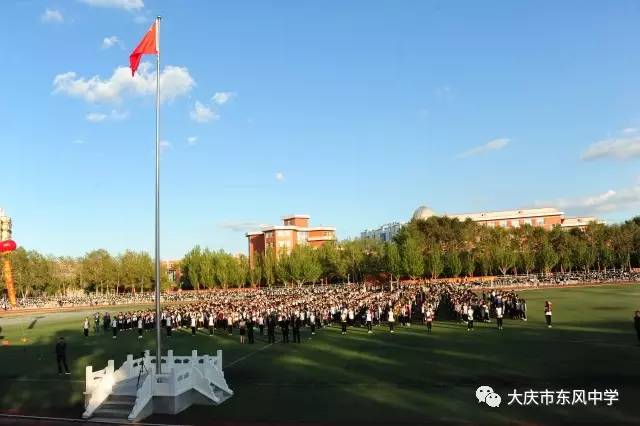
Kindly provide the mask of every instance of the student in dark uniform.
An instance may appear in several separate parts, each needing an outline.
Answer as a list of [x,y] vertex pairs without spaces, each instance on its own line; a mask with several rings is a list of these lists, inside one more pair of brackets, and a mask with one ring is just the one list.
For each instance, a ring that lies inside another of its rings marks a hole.
[[267,317],[268,344],[269,343],[275,343],[275,331],[276,323],[275,319],[272,314]]
[[281,326],[282,338],[283,338],[282,342],[286,344],[290,343],[289,342],[289,320],[287,316],[283,316],[281,322]]
[[239,328],[240,339],[240,343],[243,344],[245,343],[246,326],[246,322],[244,318],[240,318],[240,320],[238,324]]
[[301,321],[300,317],[296,315],[295,317],[291,317],[293,318],[292,322],[293,328],[293,337],[294,343],[301,343],[300,330],[301,325]]
[[254,325],[253,318],[249,317],[247,321],[247,335],[248,343],[250,344],[254,344]]
[[634,326],[637,334],[639,345],[640,343],[640,310],[638,310],[635,312],[634,321]]
[[66,343],[64,337],[60,337],[55,347],[57,364],[58,366],[58,373],[60,376],[63,372],[62,369],[63,365],[66,376],[70,374],[67,364],[66,357]]

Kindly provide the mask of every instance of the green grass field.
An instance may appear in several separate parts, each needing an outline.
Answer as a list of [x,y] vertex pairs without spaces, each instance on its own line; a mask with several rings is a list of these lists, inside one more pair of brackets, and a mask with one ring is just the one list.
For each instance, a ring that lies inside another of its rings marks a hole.
[[[476,330],[470,334],[462,323],[437,321],[430,336],[423,326],[401,327],[392,335],[382,326],[369,335],[362,329],[352,328],[347,336],[341,336],[338,328],[323,328],[312,339],[309,330],[303,330],[303,344],[265,346],[266,336],[254,345],[239,345],[238,336],[191,336],[186,332],[175,333],[171,340],[165,340],[165,348],[186,354],[195,348],[202,352],[224,351],[225,376],[236,395],[219,407],[193,407],[175,417],[152,416],[148,421],[173,423],[202,424],[222,420],[232,422],[279,422],[400,423],[447,422],[476,424],[574,422],[640,423],[640,350],[633,327],[632,317],[635,310],[640,309],[640,285],[626,285],[526,291],[530,321],[505,320],[505,330],[498,332],[494,324],[476,324]],[[139,341],[133,333],[122,333],[116,341],[103,335],[84,338],[80,330],[84,313],[57,313],[18,317],[0,317],[1,332],[12,345],[0,347],[0,411],[37,415],[56,415],[79,418],[83,410],[84,367],[89,364],[100,370],[110,358],[119,365],[128,353],[136,354],[154,345],[152,332]],[[508,406],[508,395],[514,388],[521,392],[525,390],[618,389],[620,400],[610,407],[603,404],[584,406]],[[54,339],[60,334],[68,338],[72,375],[59,377],[55,366]],[[480,385],[490,385],[503,397],[500,408],[491,408],[475,400],[475,390]],[[554,328],[546,329],[542,312],[546,298],[554,302]]]

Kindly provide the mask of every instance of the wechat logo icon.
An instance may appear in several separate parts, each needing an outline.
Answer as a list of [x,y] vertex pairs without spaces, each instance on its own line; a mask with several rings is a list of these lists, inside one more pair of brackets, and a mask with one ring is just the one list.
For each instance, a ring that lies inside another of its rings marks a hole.
[[489,406],[493,408],[497,408],[501,403],[501,396],[494,392],[494,390],[489,386],[484,385],[477,388],[476,393],[476,397],[479,403],[485,403]]

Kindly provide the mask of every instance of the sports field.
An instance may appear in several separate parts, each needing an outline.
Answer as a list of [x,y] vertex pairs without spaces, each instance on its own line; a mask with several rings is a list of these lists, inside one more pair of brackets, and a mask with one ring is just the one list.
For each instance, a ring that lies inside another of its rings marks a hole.
[[[175,417],[154,416],[146,421],[192,424],[204,424],[220,420],[236,423],[268,422],[409,423],[437,422],[496,423],[574,422],[640,423],[640,350],[633,327],[632,314],[640,307],[640,285],[634,285],[535,290],[526,291],[529,321],[506,320],[503,332],[496,331],[495,324],[476,323],[474,332],[467,332],[464,324],[448,321],[436,322],[432,335],[423,326],[399,327],[391,335],[386,327],[374,328],[373,335],[354,327],[343,337],[337,327],[322,329],[313,336],[303,329],[303,343],[266,345],[266,339],[259,336],[256,345],[239,345],[238,336],[191,336],[189,332],[179,332],[165,342],[165,348],[186,354],[195,348],[202,352],[224,351],[225,376],[236,395],[219,407],[193,407]],[[132,332],[121,333],[116,341],[109,335],[83,337],[81,327],[85,313],[75,312],[8,317],[0,316],[1,333],[11,344],[0,348],[0,411],[7,412],[80,418],[83,408],[84,367],[89,364],[100,370],[113,358],[118,366],[127,354],[154,348],[153,332],[140,341]],[[618,389],[620,399],[612,405],[508,405],[508,393],[561,388],[593,390]],[[62,334],[68,339],[68,354],[72,376],[58,376],[55,362],[54,339]],[[502,405],[496,409],[477,402],[475,392],[479,385],[490,385],[502,398]],[[554,303],[553,329],[544,326],[543,305],[547,298]]]

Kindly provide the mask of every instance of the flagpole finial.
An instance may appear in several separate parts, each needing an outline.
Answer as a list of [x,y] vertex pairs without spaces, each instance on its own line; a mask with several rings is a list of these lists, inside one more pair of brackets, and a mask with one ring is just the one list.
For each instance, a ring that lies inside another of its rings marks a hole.
[[161,20],[162,18],[162,17],[158,15],[156,18],[157,20]]

